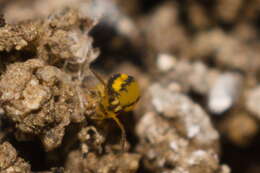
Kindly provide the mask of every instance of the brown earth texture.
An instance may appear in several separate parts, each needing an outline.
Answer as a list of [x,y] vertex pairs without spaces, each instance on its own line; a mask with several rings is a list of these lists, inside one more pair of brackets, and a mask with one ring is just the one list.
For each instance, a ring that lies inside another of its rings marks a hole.
[[[260,167],[260,21],[260,0],[185,0],[129,0],[0,0],[0,173],[215,173],[260,173]],[[106,97],[111,107],[116,98],[120,98],[117,103],[122,110],[113,113],[121,123],[126,134],[125,143],[122,137],[123,132],[114,118],[105,113],[108,108],[114,110],[105,104]],[[112,80],[111,76],[117,73],[125,73],[134,77],[139,84],[140,92],[130,87],[133,82],[131,78]],[[141,96],[132,111],[124,111],[133,101],[134,95]],[[121,103],[123,96],[128,105]],[[117,86],[123,90],[115,92]],[[104,120],[100,115],[107,116]]]

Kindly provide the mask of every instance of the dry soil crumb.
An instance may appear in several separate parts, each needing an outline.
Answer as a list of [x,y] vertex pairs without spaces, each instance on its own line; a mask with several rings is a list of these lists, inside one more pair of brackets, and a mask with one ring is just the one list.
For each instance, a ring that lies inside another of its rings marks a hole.
[[30,167],[31,166],[22,159],[23,158],[18,157],[17,153],[15,149],[10,143],[6,142],[4,142],[4,143],[0,145],[0,172],[3,173],[14,173],[12,172],[19,173],[29,173],[31,172]]

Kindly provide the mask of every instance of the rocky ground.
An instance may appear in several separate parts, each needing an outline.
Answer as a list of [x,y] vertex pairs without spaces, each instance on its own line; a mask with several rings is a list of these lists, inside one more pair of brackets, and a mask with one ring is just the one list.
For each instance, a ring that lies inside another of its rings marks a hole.
[[[230,0],[211,1],[197,0],[179,1],[163,0],[159,1],[139,0],[124,1],[120,0],[18,0],[8,1],[0,0],[0,173],[78,173],[82,172],[91,173],[218,173],[260,173],[259,144],[260,110],[259,106],[260,100],[259,71],[260,67],[259,20],[260,0]],[[92,94],[93,89],[97,88],[97,80],[90,69],[92,69],[106,80],[114,73],[126,73],[135,77],[141,88],[141,98],[134,111],[118,116],[124,125],[127,134],[126,151],[121,151],[121,131],[112,119],[98,120],[93,117],[97,114],[96,104],[100,103]]]

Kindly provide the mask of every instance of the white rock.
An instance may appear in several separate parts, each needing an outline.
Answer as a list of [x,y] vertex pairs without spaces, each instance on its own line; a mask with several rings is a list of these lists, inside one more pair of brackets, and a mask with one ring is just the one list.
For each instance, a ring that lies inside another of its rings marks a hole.
[[176,63],[176,58],[175,60],[174,56],[167,54],[159,54],[157,58],[157,66],[159,70],[163,71],[167,71],[174,67],[174,66]]
[[242,76],[238,73],[232,72],[228,72],[230,73],[225,73],[220,75],[218,79],[216,81],[213,87],[209,90],[208,99],[208,104],[209,110],[213,113],[220,114],[229,109],[234,103],[239,96],[240,94],[242,82]]

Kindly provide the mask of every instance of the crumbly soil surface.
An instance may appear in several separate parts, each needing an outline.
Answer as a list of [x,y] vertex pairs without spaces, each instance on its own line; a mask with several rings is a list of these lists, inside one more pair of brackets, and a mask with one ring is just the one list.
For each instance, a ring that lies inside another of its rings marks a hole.
[[[259,71],[260,67],[259,14],[260,4],[259,0],[181,1],[163,0],[159,1],[137,0],[126,1],[122,0],[18,0],[8,1],[0,0],[0,173],[180,173],[260,173],[259,144],[260,98]],[[101,76],[106,82],[113,73],[126,73],[135,77],[141,87],[141,98],[133,111],[118,115],[126,131],[126,151],[121,150],[121,130],[112,119],[96,120],[97,108],[101,97],[92,95],[100,82],[91,71],[91,69]]]

